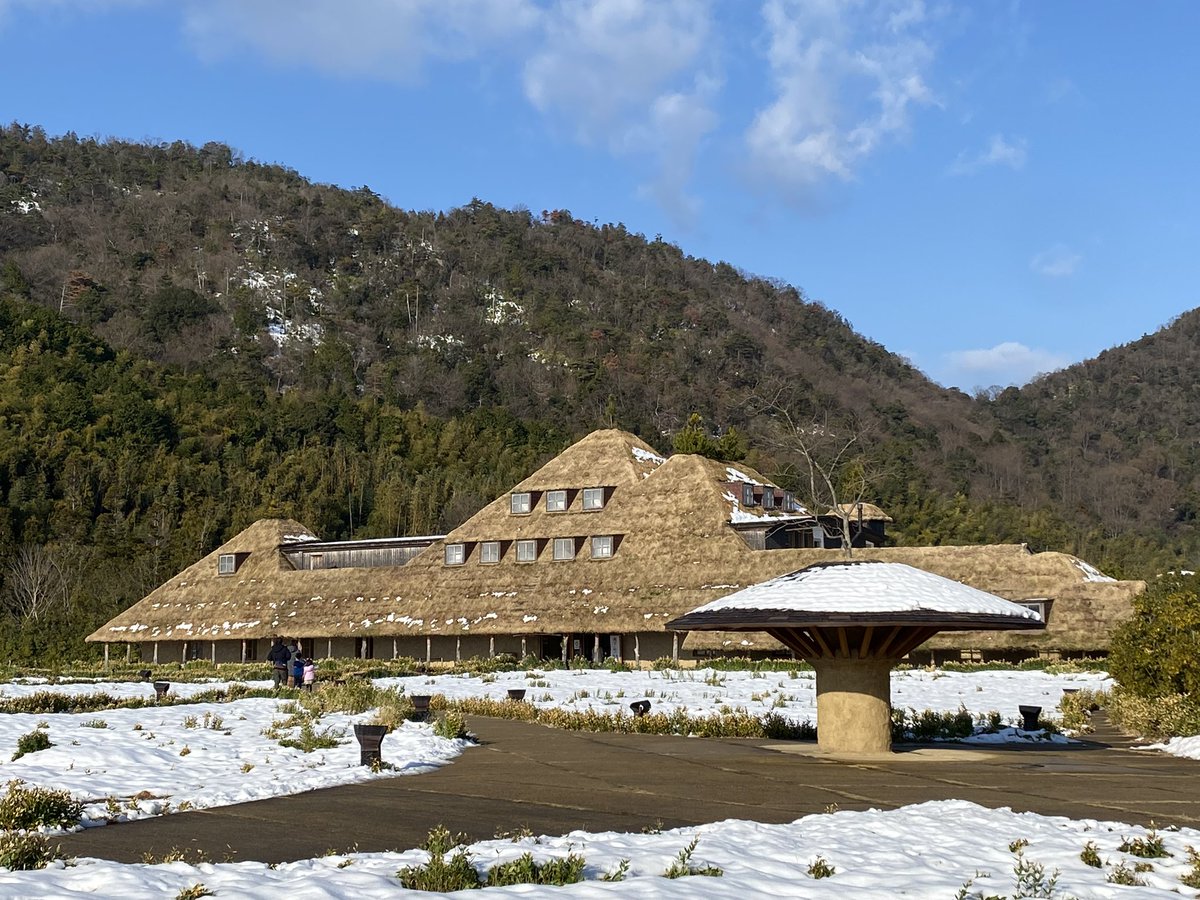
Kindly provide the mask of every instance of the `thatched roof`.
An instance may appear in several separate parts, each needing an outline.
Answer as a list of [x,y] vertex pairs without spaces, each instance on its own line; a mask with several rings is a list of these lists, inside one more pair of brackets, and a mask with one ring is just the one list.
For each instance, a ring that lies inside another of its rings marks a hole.
[[824,515],[829,516],[839,516],[844,513],[853,521],[881,521],[887,523],[893,523],[893,519],[877,505],[865,502],[856,502],[852,503],[844,503],[827,511]]
[[[843,559],[839,550],[752,550],[735,528],[737,505],[727,486],[730,479],[727,465],[697,456],[676,454],[665,461],[634,435],[607,429],[584,438],[514,487],[518,491],[568,490],[569,504],[565,512],[548,512],[542,498],[524,515],[512,515],[507,492],[445,537],[445,544],[464,544],[465,564],[446,566],[442,544],[435,544],[403,566],[295,571],[278,549],[297,535],[314,538],[301,524],[285,520],[260,521],[179,574],[87,638],[96,641],[263,638],[280,633],[302,637],[486,634],[626,633],[664,630],[664,622],[728,593],[816,562]],[[1141,583],[1091,581],[1075,559],[1061,554],[1036,554],[1014,547],[887,548],[855,551],[855,558],[904,562],[1012,599],[1054,598],[1049,628],[1058,646],[1097,647],[1097,621],[1110,623],[1123,614]],[[514,541],[536,539],[541,554],[535,563],[516,563]],[[610,559],[590,559],[588,538],[612,536],[614,553]],[[582,490],[589,487],[606,488],[604,508],[589,512],[582,509]],[[576,538],[575,559],[552,560],[553,538]],[[497,565],[479,561],[481,541],[500,542],[504,554]],[[740,512],[762,516],[767,525],[797,520],[797,513],[756,509]],[[689,634],[684,646],[724,646],[721,634]],[[217,575],[217,559],[224,553],[240,554],[235,575]],[[749,650],[753,635],[736,635],[738,645]],[[770,485],[760,474],[739,466],[744,475]],[[1070,627],[1056,632],[1056,620]],[[763,635],[764,646],[779,646]]]

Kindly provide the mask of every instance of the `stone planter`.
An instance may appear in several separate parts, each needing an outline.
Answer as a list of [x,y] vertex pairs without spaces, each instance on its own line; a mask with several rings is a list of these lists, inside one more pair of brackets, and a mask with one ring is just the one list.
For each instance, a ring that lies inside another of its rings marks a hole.
[[524,700],[526,693],[526,689],[509,689],[507,692],[509,700],[518,702]]
[[428,720],[431,695],[410,695],[410,699],[414,706],[414,721],[424,721]]
[[1019,705],[1019,711],[1023,719],[1022,728],[1027,731],[1034,731],[1040,728],[1039,720],[1042,709],[1040,706],[1033,706]]
[[155,681],[153,684],[156,696],[156,700],[160,701],[165,698],[170,688],[170,683],[166,681]]
[[357,724],[353,726],[355,736],[360,745],[360,764],[366,766],[378,765],[381,761],[381,744],[383,739],[390,730],[389,726],[372,724]]

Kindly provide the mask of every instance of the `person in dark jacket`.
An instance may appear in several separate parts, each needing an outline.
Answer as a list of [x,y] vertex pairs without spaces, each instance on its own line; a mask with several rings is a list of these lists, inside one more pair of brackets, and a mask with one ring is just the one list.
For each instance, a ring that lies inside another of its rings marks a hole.
[[284,645],[281,637],[276,637],[272,646],[267,655],[267,659],[272,663],[273,669],[274,687],[279,688],[285,684],[288,676],[288,668],[291,656],[289,649]]

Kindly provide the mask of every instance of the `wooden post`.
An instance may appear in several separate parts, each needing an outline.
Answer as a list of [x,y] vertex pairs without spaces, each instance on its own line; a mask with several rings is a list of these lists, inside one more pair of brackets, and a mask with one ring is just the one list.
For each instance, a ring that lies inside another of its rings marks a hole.
[[332,637],[327,638],[327,654],[326,658],[332,658]]
[[392,645],[392,659],[395,660],[398,656],[398,647],[397,638],[393,636]]
[[217,648],[217,641],[214,639],[211,643],[211,663],[215,666],[216,662]]
[[526,636],[522,635],[521,640],[521,656],[523,660],[527,656],[526,641]]
[[489,637],[489,658],[494,658],[495,654],[495,639],[494,635]]
[[599,665],[601,657],[600,638],[599,633],[595,633],[594,638],[592,657],[593,664]]
[[678,632],[673,632],[672,656],[673,662],[677,664],[679,661]]
[[431,662],[431,636],[427,635],[426,640],[426,667],[428,668]]
[[562,635],[562,662],[565,668],[568,664],[571,635],[568,633]]
[[247,660],[247,651],[248,647],[246,639],[241,639],[241,648],[240,661],[244,664]]
[[159,649],[159,644],[156,640],[153,644],[153,662],[156,666],[159,661],[159,655],[158,653]]
[[636,632],[634,635],[634,643],[635,663],[640,670],[640,641],[639,636]]
[[182,641],[181,663],[187,663],[188,641]]
[[461,662],[461,637],[456,637],[455,662]]
[[125,661],[127,664],[131,662],[131,658],[132,644],[127,642],[126,644]]
[[104,668],[107,670],[109,667],[109,643],[105,641],[104,646]]

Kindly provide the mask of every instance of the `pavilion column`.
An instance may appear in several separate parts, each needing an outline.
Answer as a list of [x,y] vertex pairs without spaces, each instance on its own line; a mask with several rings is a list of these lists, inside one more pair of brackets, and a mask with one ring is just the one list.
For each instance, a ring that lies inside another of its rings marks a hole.
[[240,659],[241,663],[245,663],[247,660],[247,640],[242,638],[241,643],[241,650]]
[[398,656],[398,642],[396,637],[393,637],[392,642],[392,659],[395,660]]
[[181,663],[187,663],[188,646],[189,641],[183,641],[182,646],[181,659]]
[[104,645],[104,668],[107,670],[109,667],[109,643],[105,641]]
[[456,637],[455,658],[456,663],[461,662],[461,637]]
[[431,636],[427,635],[426,642],[426,657],[425,661],[427,670],[431,662]]
[[600,642],[600,636],[598,632],[594,636],[592,659],[593,664],[598,665],[600,662],[601,653]]
[[159,648],[159,644],[157,640],[153,644],[153,662],[156,666],[159,662],[159,656],[158,652]]
[[327,658],[332,658],[332,637],[327,638]]
[[495,658],[495,639],[494,635],[489,637],[489,658]]
[[217,641],[214,639],[211,643],[211,662],[214,666],[216,664],[217,648]]
[[887,754],[891,748],[890,672],[896,660],[888,658],[840,658],[819,657],[810,659],[815,671],[817,706],[818,746],[824,752],[859,754]]
[[562,662],[564,667],[568,665],[571,636],[570,634],[562,634]]
[[677,664],[679,661],[679,641],[678,632],[673,632],[672,639],[672,661]]
[[132,644],[127,642],[126,644],[125,661],[127,664],[130,663],[131,659]]

